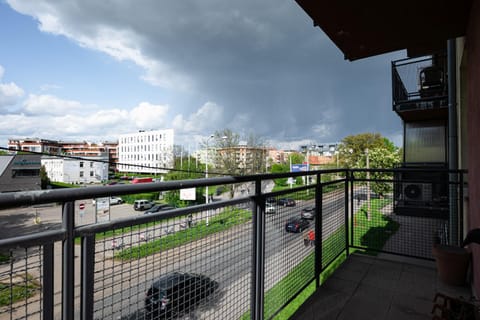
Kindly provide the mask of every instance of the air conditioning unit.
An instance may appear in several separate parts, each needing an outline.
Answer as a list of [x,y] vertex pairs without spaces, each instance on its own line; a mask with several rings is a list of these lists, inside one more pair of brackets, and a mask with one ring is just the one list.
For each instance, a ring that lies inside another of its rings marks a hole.
[[432,202],[432,183],[416,183],[410,182],[412,183],[403,183],[403,189],[402,187],[404,199],[405,201],[426,202]]

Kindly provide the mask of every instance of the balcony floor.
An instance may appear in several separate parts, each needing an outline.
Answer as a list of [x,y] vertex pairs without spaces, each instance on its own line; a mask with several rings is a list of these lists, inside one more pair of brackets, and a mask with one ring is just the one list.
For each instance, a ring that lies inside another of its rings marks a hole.
[[433,300],[436,293],[442,293],[449,296],[471,298],[469,287],[457,287],[444,285],[438,278],[434,262],[382,254],[376,257],[356,254],[352,254],[318,290],[303,304],[291,318],[304,320],[315,319],[386,319],[390,320],[403,319],[432,319]]

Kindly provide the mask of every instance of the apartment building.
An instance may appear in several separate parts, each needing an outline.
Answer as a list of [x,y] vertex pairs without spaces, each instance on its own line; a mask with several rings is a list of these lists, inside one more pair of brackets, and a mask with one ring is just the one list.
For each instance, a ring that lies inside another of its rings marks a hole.
[[118,172],[129,172],[153,174],[164,173],[169,171],[163,168],[172,168],[174,164],[173,146],[174,146],[174,129],[165,129],[161,130],[141,131],[134,133],[120,135],[118,145],[118,159],[119,163],[118,168]]
[[101,183],[108,179],[108,158],[104,156],[95,157],[91,156],[83,159],[76,159],[51,156],[42,156],[41,161],[41,165],[44,166],[50,180],[54,182],[60,182],[74,184],[78,184]]
[[116,171],[116,163],[118,162],[117,149],[117,142],[109,142],[95,143],[84,141],[61,141],[36,138],[24,138],[22,139],[9,139],[8,146],[9,150],[19,150],[54,155],[58,155],[62,154],[77,157],[101,157],[102,159],[106,157],[110,165],[109,169],[112,171]]

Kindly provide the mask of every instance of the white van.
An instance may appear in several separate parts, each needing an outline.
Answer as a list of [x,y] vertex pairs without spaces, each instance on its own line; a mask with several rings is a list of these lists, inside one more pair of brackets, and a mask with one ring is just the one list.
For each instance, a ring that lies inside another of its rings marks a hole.
[[153,207],[154,203],[148,200],[143,199],[141,200],[135,200],[134,203],[134,210],[145,210],[149,209]]

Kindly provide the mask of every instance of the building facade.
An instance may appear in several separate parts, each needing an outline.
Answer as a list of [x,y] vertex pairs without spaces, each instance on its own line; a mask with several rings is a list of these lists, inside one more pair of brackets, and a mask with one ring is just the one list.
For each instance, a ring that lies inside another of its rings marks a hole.
[[38,138],[24,138],[20,139],[9,139],[8,144],[8,148],[11,150],[17,150],[34,152],[38,153],[59,154],[61,153],[62,149],[61,145],[58,141]]
[[118,145],[118,162],[119,160],[118,172],[146,173],[149,174],[168,173],[168,168],[172,168],[174,164],[174,129],[167,129],[163,130],[141,131],[135,133],[120,135]]
[[95,143],[84,141],[79,142],[77,141],[60,141],[35,138],[24,138],[22,139],[9,139],[8,146],[9,150],[19,150],[54,155],[59,155],[63,154],[76,157],[100,157],[102,158],[107,157],[110,165],[109,170],[115,173],[116,169],[116,165],[118,161],[117,150],[118,142],[109,142]]
[[49,156],[42,156],[41,163],[45,168],[47,175],[52,182],[60,182],[74,184],[102,183],[108,179],[108,168],[107,157],[90,157],[83,159],[77,159]]
[[21,191],[40,190],[41,188],[40,170],[41,166],[40,155],[24,154],[11,154],[9,155],[0,155],[0,192],[12,192]]

